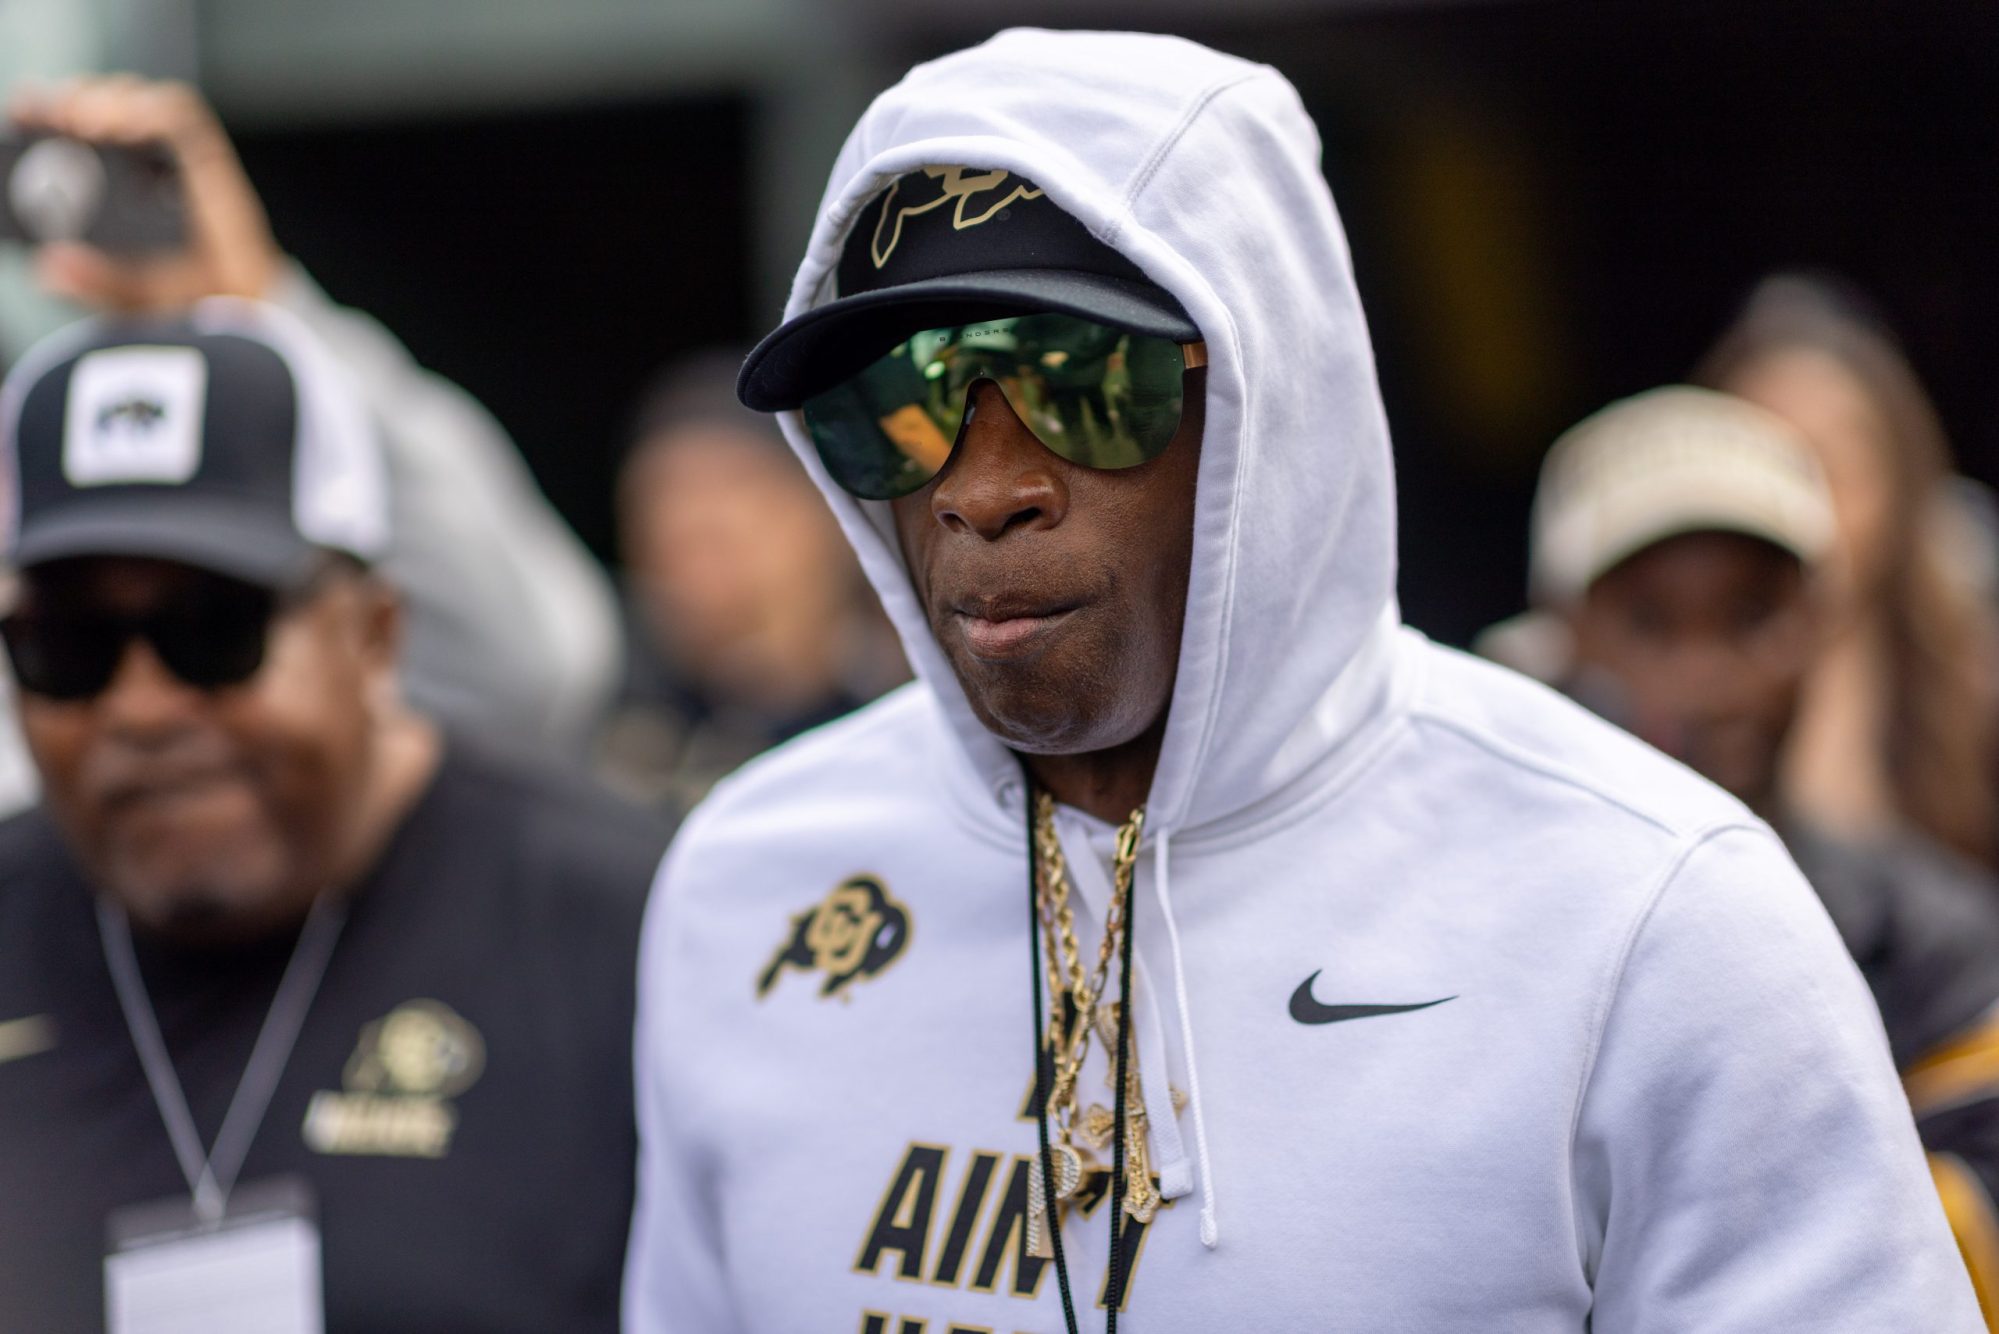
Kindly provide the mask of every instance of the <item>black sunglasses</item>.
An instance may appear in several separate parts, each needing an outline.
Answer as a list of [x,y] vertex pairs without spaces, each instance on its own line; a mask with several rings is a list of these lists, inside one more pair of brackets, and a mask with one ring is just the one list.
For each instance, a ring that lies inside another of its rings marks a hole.
[[246,682],[262,668],[271,622],[281,613],[307,600],[332,568],[330,561],[289,590],[273,590],[208,572],[197,572],[162,605],[135,615],[115,615],[61,605],[44,610],[31,606],[0,618],[0,630],[16,679],[24,691],[56,700],[86,700],[102,693],[116,674],[130,640],[142,637],[175,677],[196,690],[214,690]]

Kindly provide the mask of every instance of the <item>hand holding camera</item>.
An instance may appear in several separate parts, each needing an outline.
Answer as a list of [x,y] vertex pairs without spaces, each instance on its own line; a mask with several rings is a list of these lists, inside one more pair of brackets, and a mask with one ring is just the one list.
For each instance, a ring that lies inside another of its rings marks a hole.
[[0,237],[35,244],[37,275],[44,289],[95,308],[123,312],[171,311],[210,295],[264,296],[282,260],[262,206],[217,118],[196,91],[186,85],[109,75],[18,94],[8,108],[9,133],[0,142]]

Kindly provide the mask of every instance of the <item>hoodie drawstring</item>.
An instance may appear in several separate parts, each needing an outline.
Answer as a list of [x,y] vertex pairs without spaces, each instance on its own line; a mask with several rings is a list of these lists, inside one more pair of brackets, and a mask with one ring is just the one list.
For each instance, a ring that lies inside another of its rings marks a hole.
[[1218,1246],[1219,1237],[1211,1159],[1209,1151],[1180,938],[1171,904],[1169,834],[1162,828],[1155,840],[1156,875],[1155,889],[1169,941],[1176,1003],[1179,1012],[1183,1058],[1189,1083],[1189,1099],[1193,1113],[1201,1203],[1199,1235],[1203,1245],[1211,1250]]

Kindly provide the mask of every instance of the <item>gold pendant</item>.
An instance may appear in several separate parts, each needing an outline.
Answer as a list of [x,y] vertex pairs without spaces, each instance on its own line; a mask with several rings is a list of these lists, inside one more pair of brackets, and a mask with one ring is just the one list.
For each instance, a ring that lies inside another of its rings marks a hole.
[[1129,1118],[1126,1126],[1125,1156],[1124,1211],[1140,1223],[1150,1223],[1163,1200],[1153,1183],[1150,1168],[1146,1117],[1140,1113]]
[[1084,1113],[1080,1128],[1087,1143],[1095,1150],[1102,1151],[1110,1145],[1115,1132],[1115,1119],[1112,1111],[1099,1104],[1092,1104]]
[[1118,1032],[1118,1002],[1113,1000],[1105,1000],[1097,1006],[1095,1016],[1096,1031],[1107,1053],[1114,1053]]

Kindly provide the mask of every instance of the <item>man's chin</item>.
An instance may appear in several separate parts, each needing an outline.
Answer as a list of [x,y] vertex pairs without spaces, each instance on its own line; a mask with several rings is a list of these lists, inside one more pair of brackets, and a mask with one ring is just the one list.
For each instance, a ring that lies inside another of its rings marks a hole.
[[203,941],[231,936],[242,929],[239,910],[224,896],[204,891],[191,891],[147,903],[140,922],[149,932],[174,939]]
[[1142,721],[1127,726],[1116,708],[1100,711],[1079,709],[1073,696],[1051,698],[1043,692],[1011,691],[976,692],[961,678],[970,705],[984,727],[1010,749],[1023,754],[1049,756],[1086,754],[1116,748],[1145,729]]
[[186,943],[224,943],[248,940],[282,925],[285,919],[283,879],[274,865],[256,875],[254,862],[239,861],[224,868],[210,860],[208,865],[127,864],[109,868],[105,878],[112,896],[142,931]]

